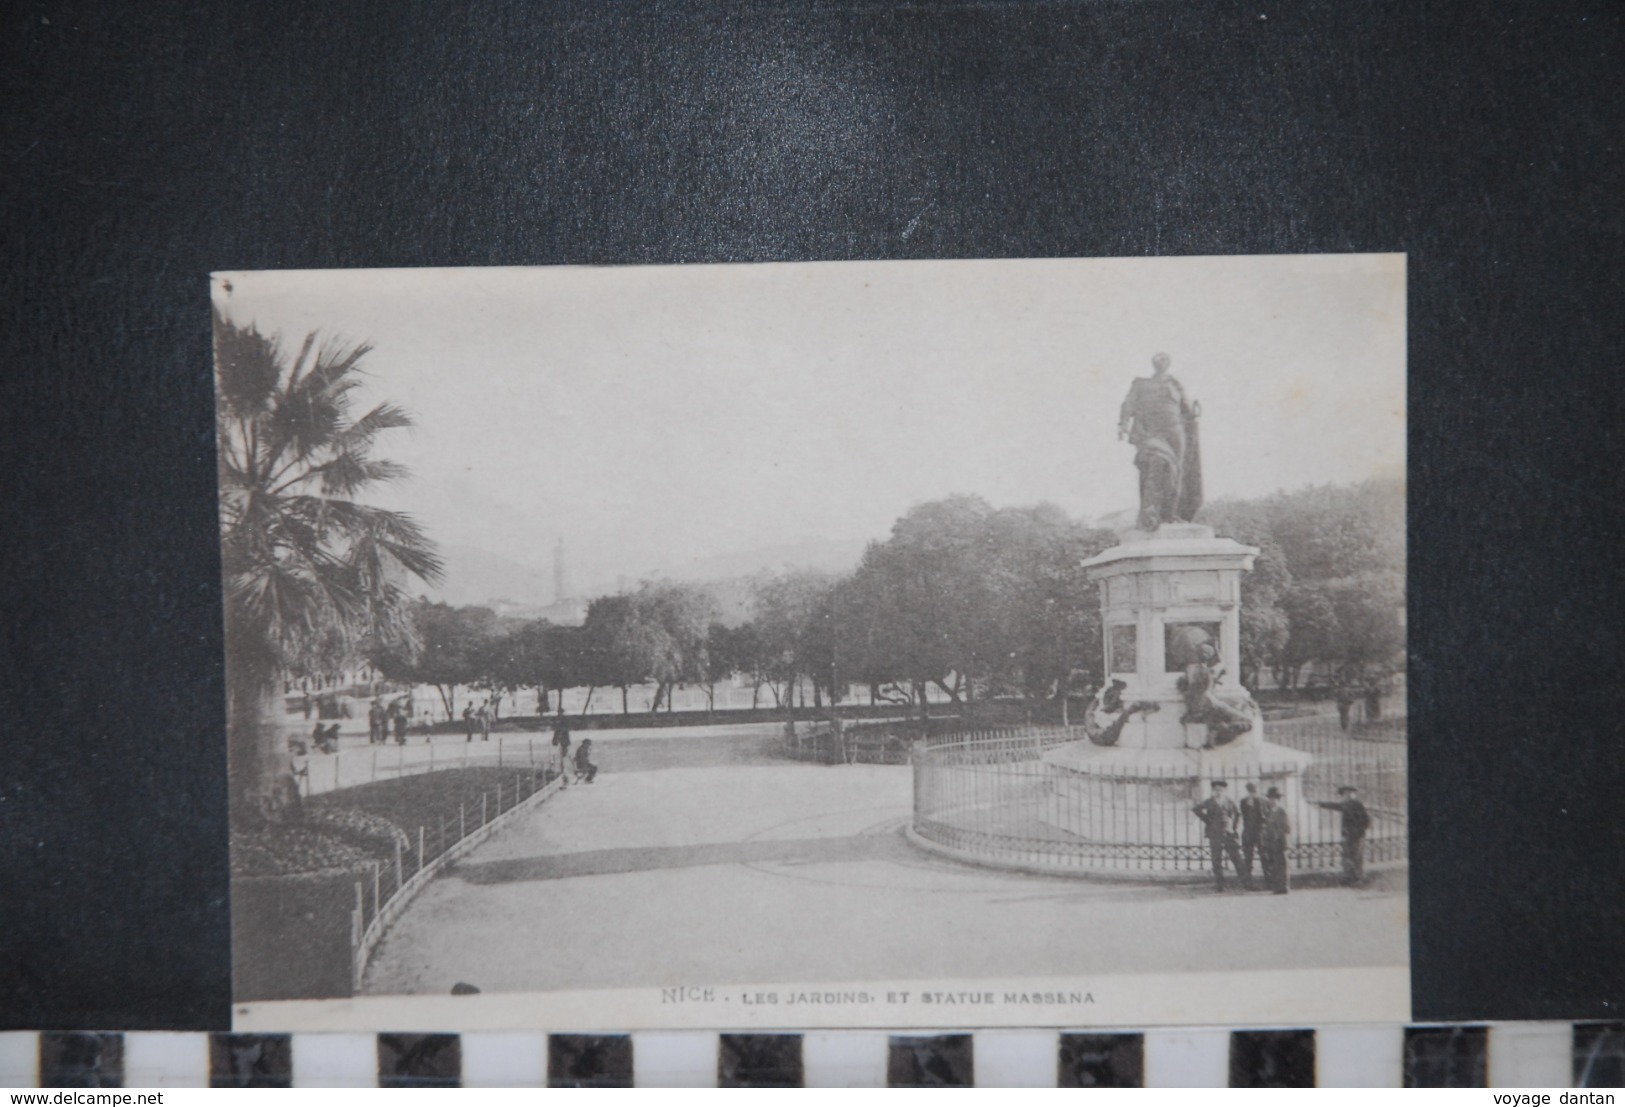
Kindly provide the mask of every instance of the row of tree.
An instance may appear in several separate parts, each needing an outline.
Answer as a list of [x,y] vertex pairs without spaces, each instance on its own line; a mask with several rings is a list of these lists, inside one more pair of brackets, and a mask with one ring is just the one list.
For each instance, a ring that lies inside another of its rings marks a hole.
[[[414,645],[380,648],[371,659],[387,678],[437,686],[448,716],[455,713],[455,686],[470,685],[499,694],[534,688],[542,704],[570,688],[619,688],[623,713],[633,685],[654,684],[653,710],[670,709],[675,686],[699,687],[713,704],[716,683],[740,674],[781,705],[796,686],[811,687],[815,706],[839,701],[850,684],[868,685],[872,699],[923,705],[932,684],[961,706],[990,695],[1053,696],[1099,679],[1103,666],[1098,593],[1079,567],[1084,560],[1117,542],[1114,532],[1084,526],[1052,506],[995,509],[976,496],[956,496],[918,506],[896,522],[887,540],[870,544],[856,570],[843,576],[799,571],[756,580],[753,618],[739,626],[721,624],[712,595],[698,586],[663,582],[592,601],[583,627],[499,620],[489,609],[418,602]],[[1255,689],[1267,669],[1281,686],[1295,686],[1307,665],[1354,682],[1392,665],[1403,644],[1403,488],[1393,481],[1347,488],[1311,488],[1258,500],[1215,503],[1204,516],[1218,531],[1260,548],[1253,572],[1244,577],[1240,681]]]
[[[965,705],[986,694],[1064,694],[1079,669],[1091,680],[1102,672],[1098,599],[1078,565],[1116,540],[1111,532],[1087,527],[1051,506],[995,509],[977,497],[957,496],[915,507],[844,576],[788,574],[759,581],[752,621],[732,628],[715,621],[711,598],[696,588],[664,583],[593,601],[581,628],[502,623],[489,611],[411,601],[408,580],[437,581],[442,569],[434,545],[411,517],[366,503],[375,486],[405,478],[404,468],[373,453],[378,437],[412,424],[400,407],[384,402],[358,413],[352,405],[367,347],[306,337],[297,350],[217,312],[215,334],[219,495],[234,818],[276,820],[299,802],[271,706],[279,679],[335,670],[367,655],[386,676],[440,686],[450,715],[457,684],[540,689],[620,687],[624,711],[630,686],[652,680],[669,711],[674,685],[711,687],[729,673],[747,673],[782,702],[794,686],[811,681],[816,703],[855,682],[868,683],[875,698],[922,704],[932,682]],[[1390,664],[1402,644],[1404,492],[1399,482],[1371,482],[1351,488],[1320,488],[1206,508],[1205,521],[1263,551],[1243,584],[1242,683],[1255,684],[1266,667],[1288,685],[1311,663],[1349,672]]]
[[1267,669],[1280,687],[1295,687],[1310,665],[1334,681],[1358,683],[1392,669],[1404,647],[1405,559],[1405,493],[1402,481],[1378,479],[1351,486],[1311,487],[1251,501],[1222,501],[1205,507],[1201,517],[1219,533],[1260,548],[1253,571],[1242,578],[1241,682],[1255,689]]

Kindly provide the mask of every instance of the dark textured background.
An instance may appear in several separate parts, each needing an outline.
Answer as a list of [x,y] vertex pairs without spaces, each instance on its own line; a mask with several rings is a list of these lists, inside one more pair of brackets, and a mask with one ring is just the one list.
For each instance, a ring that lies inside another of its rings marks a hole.
[[12,3],[0,17],[0,388],[0,736],[0,1027],[219,1028],[229,1020],[224,765],[206,274],[210,269],[1405,250],[1411,277],[1413,922],[1416,1016],[1431,1019],[1617,1017],[1625,1000],[1620,633],[1622,246],[1620,137],[1625,11],[1618,3],[1134,3],[641,5],[601,1],[544,5]]

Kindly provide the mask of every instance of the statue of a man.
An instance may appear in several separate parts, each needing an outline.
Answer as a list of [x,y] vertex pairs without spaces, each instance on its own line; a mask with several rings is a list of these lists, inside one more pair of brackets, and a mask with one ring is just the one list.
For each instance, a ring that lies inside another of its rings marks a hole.
[[1138,524],[1141,530],[1154,531],[1164,522],[1190,521],[1202,504],[1199,440],[1196,428],[1201,406],[1190,402],[1178,381],[1167,372],[1171,360],[1166,353],[1157,353],[1152,360],[1153,376],[1134,380],[1120,412],[1119,439],[1127,438],[1136,448],[1135,463],[1140,472],[1140,508]]

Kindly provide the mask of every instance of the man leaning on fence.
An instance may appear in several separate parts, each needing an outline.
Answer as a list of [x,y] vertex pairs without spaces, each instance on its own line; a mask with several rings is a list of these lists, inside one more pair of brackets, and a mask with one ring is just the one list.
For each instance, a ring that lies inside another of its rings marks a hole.
[[1213,871],[1217,890],[1223,891],[1225,887],[1224,860],[1227,854],[1240,878],[1243,872],[1243,864],[1235,832],[1240,810],[1227,794],[1227,782],[1215,779],[1212,783],[1210,797],[1195,805],[1192,810],[1203,822],[1210,850]]
[[1358,789],[1348,784],[1338,789],[1339,801],[1318,801],[1318,807],[1337,811],[1341,814],[1342,861],[1342,882],[1347,885],[1358,885],[1364,881],[1363,840],[1371,824],[1369,813],[1358,797]]

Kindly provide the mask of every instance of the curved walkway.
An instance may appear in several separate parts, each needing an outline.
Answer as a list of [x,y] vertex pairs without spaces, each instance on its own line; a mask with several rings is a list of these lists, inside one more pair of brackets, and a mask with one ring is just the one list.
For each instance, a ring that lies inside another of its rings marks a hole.
[[1386,874],[1364,890],[1314,889],[1281,896],[1212,893],[1211,888],[1106,884],[980,870],[937,859],[910,847],[901,833],[910,812],[911,774],[907,767],[735,764],[604,774],[592,785],[575,785],[488,840],[427,888],[382,941],[364,988],[370,994],[447,993],[460,981],[490,992],[643,987],[682,982],[739,983],[833,980],[1000,977],[1233,969],[1404,965],[1408,959],[1405,873]]

